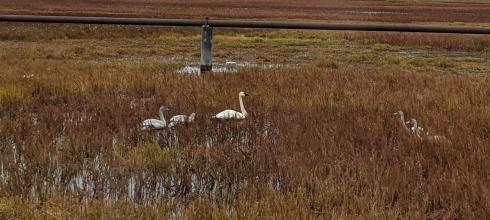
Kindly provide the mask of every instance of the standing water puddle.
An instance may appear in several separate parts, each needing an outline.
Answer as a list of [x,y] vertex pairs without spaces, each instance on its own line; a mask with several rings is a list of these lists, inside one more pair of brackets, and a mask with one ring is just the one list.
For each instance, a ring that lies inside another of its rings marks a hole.
[[[212,72],[219,73],[234,73],[242,69],[251,69],[255,68],[264,69],[289,68],[294,68],[298,66],[294,64],[269,63],[265,63],[261,64],[248,62],[239,63],[235,62],[227,62],[223,65],[218,64],[213,66],[212,71]],[[197,67],[188,65],[184,67],[177,70],[178,73],[189,74],[200,74],[200,67]]]

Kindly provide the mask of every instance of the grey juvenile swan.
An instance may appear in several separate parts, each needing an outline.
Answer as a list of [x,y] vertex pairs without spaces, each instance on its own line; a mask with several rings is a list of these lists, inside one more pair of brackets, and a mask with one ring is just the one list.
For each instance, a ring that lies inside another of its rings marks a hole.
[[424,130],[423,128],[418,126],[417,120],[414,118],[413,118],[405,123],[411,125],[411,129],[412,131],[416,136],[418,138],[422,140],[424,140],[432,142],[438,142],[451,143],[451,141],[449,139],[442,135],[432,135],[428,133],[430,132],[424,132]]
[[190,123],[195,121],[196,113],[193,113],[188,116],[186,115],[176,115],[172,117],[169,121],[169,123],[167,127],[171,128],[179,124],[184,123]]
[[159,109],[159,113],[160,119],[147,119],[142,122],[142,125],[141,130],[151,130],[162,129],[166,127],[167,125],[166,121],[164,117],[164,111],[170,110],[167,107],[163,106],[162,105]]

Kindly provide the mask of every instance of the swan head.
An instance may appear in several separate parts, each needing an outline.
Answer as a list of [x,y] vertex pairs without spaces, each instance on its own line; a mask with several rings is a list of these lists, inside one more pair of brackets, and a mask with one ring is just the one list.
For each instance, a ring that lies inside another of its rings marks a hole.
[[413,127],[417,127],[417,120],[414,118],[410,119],[409,121],[405,122],[407,124],[412,126]]
[[165,106],[162,106],[158,109],[161,111],[166,111],[171,110],[169,108]]
[[196,114],[197,113],[193,113],[189,116],[188,120],[189,122],[193,122],[195,120]]
[[249,96],[250,95],[245,92],[241,91],[239,94],[240,98],[241,97]]
[[401,111],[397,111],[396,113],[393,114],[395,115],[404,116],[404,112],[400,110]]

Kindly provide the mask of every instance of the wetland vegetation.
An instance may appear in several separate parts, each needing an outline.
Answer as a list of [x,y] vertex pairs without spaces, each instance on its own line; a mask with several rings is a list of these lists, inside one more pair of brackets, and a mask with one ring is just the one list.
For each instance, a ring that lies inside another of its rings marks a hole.
[[[230,29],[216,29],[214,41],[215,64],[222,65],[227,61],[250,64],[232,73],[186,74],[178,71],[184,66],[198,66],[200,32],[199,28],[1,23],[0,33],[0,219],[144,219],[167,218],[204,219],[296,219],[319,218],[419,219],[488,218],[490,214],[490,54],[490,36],[462,35]],[[171,106],[167,116],[183,113],[198,112],[195,123],[168,130],[141,133],[137,124],[146,118],[157,117],[159,105]],[[415,118],[428,130],[445,136],[453,142],[448,145],[416,140],[404,133],[393,115],[398,109]],[[226,108],[238,109],[237,95],[240,90],[251,94],[245,101],[249,116],[245,121],[221,123],[212,120],[211,116]],[[485,24],[488,13],[480,16],[464,17],[460,20],[475,25]],[[255,7],[250,17],[272,18],[276,15],[260,14]],[[474,8],[475,3],[463,9],[472,12],[486,11],[485,7]],[[410,13],[410,7],[432,7],[422,3],[402,7]],[[365,1],[361,6],[367,8],[383,3]],[[21,10],[7,3],[2,2],[3,9]],[[164,1],[154,0],[145,3],[149,5]],[[298,10],[298,19],[305,19]],[[203,3],[198,7],[211,7]]]

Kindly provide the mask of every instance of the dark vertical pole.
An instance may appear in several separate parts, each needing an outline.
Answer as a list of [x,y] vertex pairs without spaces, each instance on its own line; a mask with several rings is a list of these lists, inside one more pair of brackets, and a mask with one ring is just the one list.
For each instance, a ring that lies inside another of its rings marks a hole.
[[201,72],[205,72],[212,71],[212,32],[213,28],[208,24],[208,18],[206,18],[206,23],[202,27],[202,34],[201,51],[200,70]]

